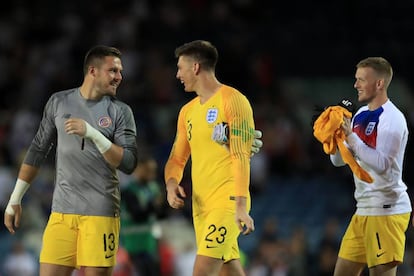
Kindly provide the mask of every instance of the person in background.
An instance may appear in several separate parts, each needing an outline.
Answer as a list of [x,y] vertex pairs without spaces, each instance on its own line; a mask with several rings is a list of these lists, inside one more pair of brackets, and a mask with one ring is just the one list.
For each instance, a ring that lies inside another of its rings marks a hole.
[[12,246],[11,252],[5,256],[3,266],[3,270],[7,275],[26,276],[33,276],[37,275],[38,268],[36,259],[34,255],[28,250],[27,250],[22,242],[18,240],[15,240]]
[[240,233],[246,235],[255,230],[253,218],[249,215],[250,205],[250,198],[249,187],[251,149],[254,144],[255,132],[252,108],[247,98],[235,88],[222,83],[216,78],[215,69],[218,58],[217,48],[208,41],[196,40],[182,45],[175,50],[178,70],[176,76],[184,86],[185,92],[195,92],[197,96],[181,108],[178,117],[176,137],[168,160],[164,169],[168,204],[175,209],[183,208],[186,195],[183,188],[180,184],[187,161],[191,157],[192,193],[192,209],[197,248],[197,253],[193,270],[194,276],[209,275],[245,275],[240,259],[239,249],[237,240]]
[[[360,61],[356,66],[354,87],[358,92],[358,101],[365,104],[355,114],[351,120],[345,117],[342,127],[346,137],[346,144],[353,154],[360,166],[370,174],[374,180],[372,184],[365,182],[354,175],[355,188],[356,210],[342,239],[335,268],[334,275],[339,276],[359,275],[367,265],[370,276],[381,275],[397,275],[397,266],[403,262],[405,246],[405,232],[409,224],[411,209],[411,202],[407,191],[407,187],[402,179],[403,161],[409,133],[406,120],[403,114],[388,97],[387,91],[393,76],[393,71],[389,62],[381,57],[370,57]],[[339,150],[330,156],[332,162],[336,167],[345,165]]]
[[138,162],[137,166],[132,174],[132,178],[121,190],[121,234],[120,236],[121,244],[128,252],[134,264],[140,275],[159,275],[159,248],[158,241],[160,233],[160,227],[157,223],[158,218],[162,215],[163,211],[164,203],[163,199],[164,193],[161,189],[161,184],[157,181],[158,171],[158,165],[156,160],[149,156],[143,156],[142,158],[138,158]]
[[122,80],[122,71],[121,52],[113,47],[99,45],[90,49],[85,56],[83,69],[84,79],[80,87],[54,93],[47,102],[40,125],[20,168],[15,186],[5,211],[4,224],[12,235],[20,224],[22,210],[21,201],[23,196],[36,176],[51,148],[56,142],[56,169],[55,186],[50,217],[44,232],[42,248],[40,254],[40,276],[70,275],[75,268],[84,267],[85,275],[111,275],[114,266],[119,243],[120,213],[120,196],[118,170],[128,174],[134,170],[137,162],[136,127],[131,108],[126,104],[116,99],[116,92]]

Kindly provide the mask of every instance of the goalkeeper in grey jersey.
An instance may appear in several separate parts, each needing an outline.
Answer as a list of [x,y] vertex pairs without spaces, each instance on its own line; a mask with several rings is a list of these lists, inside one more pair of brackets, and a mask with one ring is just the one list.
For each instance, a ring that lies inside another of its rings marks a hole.
[[52,144],[57,142],[55,187],[50,217],[43,236],[43,241],[40,257],[40,276],[71,275],[74,268],[84,267],[87,275],[111,275],[119,242],[119,227],[120,195],[117,169],[129,174],[134,170],[137,160],[136,129],[134,118],[129,106],[115,98],[117,89],[122,79],[121,52],[116,48],[104,46],[97,46],[89,50],[84,59],[84,81],[80,87],[59,92],[52,95],[45,106],[42,121],[20,168],[15,187],[5,211],[4,224],[13,235],[20,222],[22,209],[21,200],[36,175]]

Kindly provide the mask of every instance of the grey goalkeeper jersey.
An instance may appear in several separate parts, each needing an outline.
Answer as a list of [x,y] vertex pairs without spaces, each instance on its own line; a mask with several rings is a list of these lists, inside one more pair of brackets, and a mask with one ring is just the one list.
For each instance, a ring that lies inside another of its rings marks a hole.
[[85,139],[82,147],[82,136],[67,134],[64,129],[64,122],[69,118],[81,118],[98,130],[111,141],[124,149],[123,159],[118,169],[126,173],[130,173],[135,169],[137,157],[136,127],[132,111],[128,105],[110,96],[106,96],[99,100],[86,100],[81,96],[79,88],[54,93],[47,102],[39,128],[25,157],[24,163],[37,167],[41,165],[53,143],[57,140],[56,155],[56,169],[55,186],[51,211],[56,212],[73,214],[114,217],[119,216],[120,208],[120,198],[119,181],[117,170],[109,165],[91,140]]

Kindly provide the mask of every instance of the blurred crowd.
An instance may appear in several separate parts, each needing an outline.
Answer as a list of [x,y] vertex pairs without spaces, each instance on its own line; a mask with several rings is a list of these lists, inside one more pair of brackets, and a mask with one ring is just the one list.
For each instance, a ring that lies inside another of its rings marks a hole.
[[[0,169],[0,206],[3,211],[13,187],[22,156],[34,135],[42,115],[42,109],[51,93],[81,85],[83,56],[92,45],[103,44],[118,47],[123,53],[124,78],[117,95],[132,107],[137,125],[139,150],[154,158],[158,165],[156,176],[161,193],[163,193],[162,171],[175,135],[176,119],[180,106],[194,96],[184,92],[176,77],[175,47],[191,40],[200,39],[210,40],[219,49],[218,78],[242,91],[252,103],[257,127],[264,132],[262,152],[252,158],[252,184],[253,205],[268,193],[270,185],[277,188],[279,182],[273,179],[302,179],[304,190],[309,179],[323,176],[326,182],[340,179],[346,185],[352,186],[351,171],[332,167],[318,142],[313,138],[311,122],[314,106],[334,104],[344,97],[356,100],[356,93],[353,88],[355,64],[364,57],[378,55],[386,57],[394,67],[395,77],[389,95],[406,113],[410,130],[413,134],[414,113],[413,84],[411,76],[412,42],[405,34],[414,28],[410,13],[413,3],[382,1],[287,1],[283,9],[270,1],[237,0],[225,1],[190,0],[186,1],[170,0],[150,1],[146,0],[58,1],[43,0],[33,1],[16,0],[3,3],[0,12]],[[337,252],[339,239],[343,231],[341,221],[349,219],[353,211],[352,189],[349,190],[348,212],[325,222],[325,229],[316,247],[309,250],[307,245],[312,237],[306,234],[308,225],[300,217],[296,218],[298,226],[287,235],[278,235],[278,218],[271,216],[263,219],[263,224],[258,226],[258,240],[248,248],[241,248],[244,253],[244,263],[250,276],[281,275],[331,275]],[[49,212],[54,178],[54,157],[52,153],[23,201],[24,220],[16,237],[10,238],[3,226],[0,231],[0,275],[37,275],[37,262],[43,228]],[[160,275],[185,275],[190,271],[195,253],[190,216],[190,202],[183,211],[172,211],[167,208],[157,213],[154,233],[158,246],[156,259],[160,268]],[[408,232],[407,263],[401,269],[401,275],[413,275],[414,248],[412,242],[413,230],[411,225]],[[406,155],[405,180],[410,190],[414,188],[414,171],[409,168],[413,161],[413,143],[411,138]],[[127,254],[120,257],[119,263],[131,263],[136,275],[139,271]],[[188,191],[192,188],[188,174],[182,183]],[[121,175],[122,185],[129,183],[131,176]],[[372,33],[365,33],[358,29],[362,25]]]

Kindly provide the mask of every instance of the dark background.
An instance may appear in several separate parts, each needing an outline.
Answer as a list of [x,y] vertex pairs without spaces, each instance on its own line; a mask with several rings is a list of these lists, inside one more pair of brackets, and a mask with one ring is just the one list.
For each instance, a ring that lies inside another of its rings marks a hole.
[[[326,225],[336,224],[336,243],[355,208],[352,178],[349,168],[333,168],[319,143],[313,137],[310,123],[314,106],[336,104],[341,98],[348,98],[356,103],[356,91],[353,87],[356,62],[368,56],[383,56],[393,65],[394,79],[389,90],[389,97],[405,112],[411,133],[414,116],[413,109],[413,58],[414,38],[413,1],[393,1],[379,0],[317,1],[293,0],[284,2],[243,0],[221,1],[147,1],[143,0],[129,1],[43,1],[6,1],[0,11],[0,172],[1,204],[4,209],[14,182],[21,159],[37,128],[44,104],[52,93],[81,85],[83,79],[82,66],[84,54],[92,45],[103,44],[118,47],[123,53],[124,79],[118,91],[118,97],[132,106],[137,124],[140,150],[156,157],[160,168],[159,184],[163,185],[162,169],[173,141],[178,109],[194,95],[186,94],[175,77],[176,71],[175,48],[183,43],[197,39],[210,40],[219,50],[218,79],[241,90],[252,102],[257,128],[263,130],[263,151],[252,159],[252,214],[256,221],[257,231],[249,237],[241,237],[240,245],[247,257],[246,267],[251,275],[257,275],[259,268],[266,270],[284,270],[291,275],[322,275],[323,263],[336,258],[337,244],[332,245],[330,253],[323,251]],[[21,231],[21,238],[28,249],[37,258],[41,234],[50,206],[50,199],[53,180],[53,157],[25,197],[27,205],[37,210]],[[414,184],[412,143],[410,139],[406,155],[404,178],[410,192]],[[413,270],[411,240],[412,228],[410,224],[408,234],[407,260],[400,273],[406,275]],[[190,224],[190,207],[183,211],[170,213],[162,219],[168,224],[171,218],[183,217]],[[266,234],[263,230],[273,223],[273,234]],[[5,241],[9,237],[4,228],[0,235]],[[188,190],[190,186],[187,174],[183,183]],[[7,249],[10,243],[3,242],[3,246]]]

